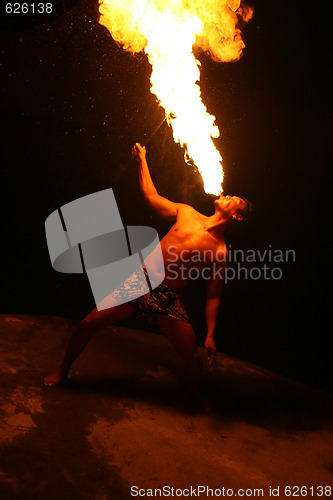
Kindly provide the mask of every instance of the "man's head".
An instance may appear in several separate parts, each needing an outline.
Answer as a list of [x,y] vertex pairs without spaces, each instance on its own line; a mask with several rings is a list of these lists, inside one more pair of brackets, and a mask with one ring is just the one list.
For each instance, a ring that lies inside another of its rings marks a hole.
[[215,207],[215,213],[219,213],[223,218],[230,221],[240,221],[247,218],[253,210],[253,206],[252,203],[245,199],[239,198],[241,197],[227,195],[227,196],[220,195],[219,199],[216,199],[214,203]]

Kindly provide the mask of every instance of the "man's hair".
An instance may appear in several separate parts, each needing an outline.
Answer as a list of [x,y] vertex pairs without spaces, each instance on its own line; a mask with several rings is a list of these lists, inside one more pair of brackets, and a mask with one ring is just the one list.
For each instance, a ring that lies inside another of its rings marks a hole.
[[243,198],[243,199],[246,203],[246,205],[243,209],[239,209],[238,212],[239,213],[243,216],[243,220],[246,221],[251,217],[254,211],[254,206],[252,202],[247,199]]

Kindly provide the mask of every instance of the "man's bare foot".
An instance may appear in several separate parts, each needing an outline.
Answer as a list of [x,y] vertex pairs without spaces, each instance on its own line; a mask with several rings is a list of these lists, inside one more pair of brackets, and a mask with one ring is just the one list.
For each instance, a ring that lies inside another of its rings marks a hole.
[[56,385],[62,380],[67,377],[68,371],[64,369],[62,365],[52,373],[45,377],[44,380],[44,385],[51,387],[55,386]]

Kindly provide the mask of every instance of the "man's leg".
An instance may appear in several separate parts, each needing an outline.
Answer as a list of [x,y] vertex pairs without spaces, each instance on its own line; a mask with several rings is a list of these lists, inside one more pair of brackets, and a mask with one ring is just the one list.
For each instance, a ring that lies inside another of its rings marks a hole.
[[118,305],[114,299],[114,306],[104,310],[98,311],[97,308],[90,312],[73,333],[71,337],[62,363],[54,372],[44,378],[44,384],[48,386],[55,386],[62,379],[66,377],[73,363],[86,346],[93,335],[100,330],[110,324],[117,322],[130,316],[134,312],[134,308],[127,303]]
[[182,358],[185,364],[189,380],[190,390],[192,395],[202,408],[207,410],[210,409],[210,403],[206,397],[199,392],[199,384],[202,373],[202,362],[197,348],[196,337],[192,325],[188,323],[179,321],[166,315],[158,315],[158,321],[159,325],[165,335],[169,340],[172,345]]

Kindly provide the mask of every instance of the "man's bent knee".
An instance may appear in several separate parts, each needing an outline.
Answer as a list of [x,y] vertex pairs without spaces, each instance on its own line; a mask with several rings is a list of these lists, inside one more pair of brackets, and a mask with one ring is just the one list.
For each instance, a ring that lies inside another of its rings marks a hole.
[[89,314],[82,320],[81,325],[87,327],[94,326],[103,327],[111,323],[119,321],[131,315],[135,310],[128,304],[119,304],[115,303],[113,306],[103,310],[98,310],[97,307]]
[[94,319],[89,316],[91,315],[89,315],[80,322],[80,327],[87,328],[94,324],[95,320]]
[[80,325],[84,327],[88,327],[94,324],[100,320],[101,318],[97,309],[98,308],[94,308],[81,322]]

